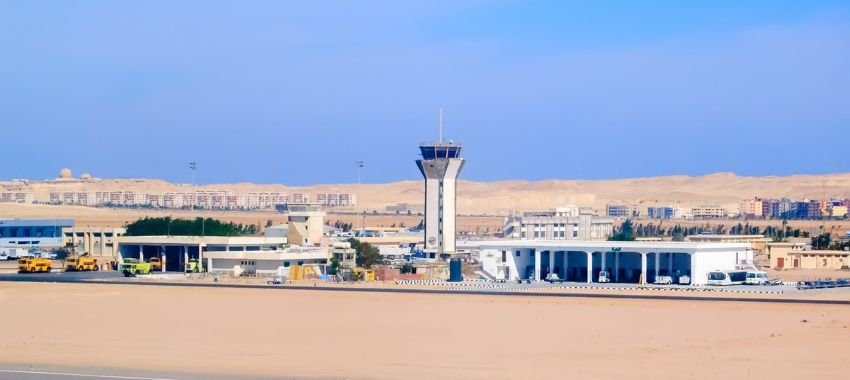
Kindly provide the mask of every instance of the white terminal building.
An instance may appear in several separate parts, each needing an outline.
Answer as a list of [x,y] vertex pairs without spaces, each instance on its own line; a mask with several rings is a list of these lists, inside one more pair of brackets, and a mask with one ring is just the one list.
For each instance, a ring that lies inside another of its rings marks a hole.
[[654,282],[655,276],[688,276],[691,285],[704,285],[710,271],[730,271],[752,263],[753,256],[748,243],[661,242],[618,241],[521,240],[496,240],[492,241],[472,241],[462,244],[461,247],[478,250],[483,272],[488,277],[513,281],[519,280],[542,281],[552,272],[565,281],[590,283],[598,282],[600,271],[607,271],[612,281],[620,283],[645,283]]
[[326,246],[320,246],[323,236],[323,221],[324,213],[317,204],[288,204],[289,218],[287,236],[237,236],[233,237],[221,236],[123,236],[116,238],[117,251],[121,259],[130,258],[146,261],[153,257],[162,258],[164,271],[182,272],[186,263],[193,259],[202,263],[206,271],[216,273],[259,275],[286,274],[290,266],[303,265],[326,266],[331,255],[331,249]]

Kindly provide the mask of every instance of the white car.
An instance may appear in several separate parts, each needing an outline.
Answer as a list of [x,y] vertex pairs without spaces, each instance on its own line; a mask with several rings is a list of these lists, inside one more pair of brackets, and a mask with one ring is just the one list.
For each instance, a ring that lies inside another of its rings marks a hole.
[[664,276],[658,275],[660,276],[655,276],[655,280],[654,282],[655,284],[659,284],[668,285],[673,283],[673,279],[672,276]]

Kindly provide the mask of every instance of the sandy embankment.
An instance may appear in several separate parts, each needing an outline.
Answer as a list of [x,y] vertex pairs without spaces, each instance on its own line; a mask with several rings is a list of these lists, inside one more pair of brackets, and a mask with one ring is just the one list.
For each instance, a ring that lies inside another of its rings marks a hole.
[[0,283],[0,320],[26,321],[37,328],[5,328],[0,343],[3,353],[0,362],[19,364],[36,363],[71,366],[138,368],[209,373],[389,379],[606,378],[740,378],[754,375],[774,379],[805,378],[844,378],[846,355],[850,350],[850,307],[835,306],[538,298],[481,296],[313,292],[243,289],[176,288],[105,285]]

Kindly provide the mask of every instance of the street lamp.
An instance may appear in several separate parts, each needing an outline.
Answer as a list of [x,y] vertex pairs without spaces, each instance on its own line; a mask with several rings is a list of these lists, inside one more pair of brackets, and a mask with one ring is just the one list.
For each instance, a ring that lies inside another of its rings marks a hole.
[[357,184],[360,185],[361,183],[361,171],[362,169],[365,165],[365,161],[359,160],[357,161],[355,161],[355,163],[357,170]]
[[[197,167],[197,162],[191,161],[189,163],[189,167],[192,172],[192,179],[191,183],[192,195],[192,212],[194,213],[196,206],[196,201],[197,193],[195,187],[195,174]],[[203,236],[205,235],[204,230],[205,225],[205,221],[202,216],[202,231],[201,235]]]

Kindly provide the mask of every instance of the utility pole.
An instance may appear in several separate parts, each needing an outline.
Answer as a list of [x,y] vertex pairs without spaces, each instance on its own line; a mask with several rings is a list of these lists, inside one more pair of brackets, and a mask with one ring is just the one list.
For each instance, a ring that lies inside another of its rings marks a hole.
[[[195,188],[195,175],[197,167],[197,162],[191,161],[189,163],[189,167],[192,172],[191,188],[192,194],[192,211],[193,215],[195,214],[196,204],[197,192]],[[204,220],[202,217],[202,236],[204,236]]]
[[[365,165],[365,161],[357,160],[355,163],[357,170],[357,197],[360,198],[361,193],[361,172]],[[362,219],[361,228],[362,234],[365,233],[365,226],[366,210],[363,210],[363,215]]]
[[356,161],[355,160],[355,164],[357,169],[357,178],[358,190],[361,183],[361,171],[362,169],[365,165],[365,161],[360,160]]

